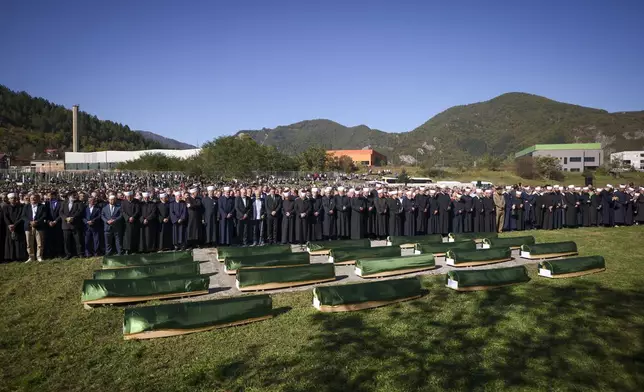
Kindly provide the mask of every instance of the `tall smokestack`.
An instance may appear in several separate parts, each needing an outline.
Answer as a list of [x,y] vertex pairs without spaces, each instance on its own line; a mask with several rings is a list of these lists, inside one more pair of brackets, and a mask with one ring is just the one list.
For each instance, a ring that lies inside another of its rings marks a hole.
[[79,105],[73,105],[72,111],[73,119],[73,126],[72,130],[73,136],[73,152],[78,152],[79,148],[78,124],[78,113]]

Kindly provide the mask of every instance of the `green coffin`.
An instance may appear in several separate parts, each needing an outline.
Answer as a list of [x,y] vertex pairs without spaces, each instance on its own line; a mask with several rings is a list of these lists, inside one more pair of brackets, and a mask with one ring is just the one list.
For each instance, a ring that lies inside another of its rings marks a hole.
[[401,250],[399,246],[393,247],[384,247],[362,248],[340,248],[331,250],[330,257],[332,257],[331,261],[335,263],[340,263],[350,261],[354,261],[360,258],[370,258],[393,257],[401,256]]
[[388,245],[395,246],[399,246],[403,244],[428,243],[442,243],[443,239],[442,235],[438,234],[431,234],[433,235],[409,236],[391,236],[387,237]]
[[461,250],[457,249],[453,250],[449,250],[446,254],[446,264],[453,266],[476,264],[481,264],[511,260],[511,249],[508,247],[503,247],[501,248],[494,248],[470,251],[472,250]]
[[164,304],[155,306],[137,307],[125,309],[123,331],[126,339],[170,336],[184,333],[203,328],[235,324],[239,324],[256,319],[269,317],[272,313],[272,301],[269,295],[252,295],[194,302]]
[[488,238],[494,238],[498,237],[498,233],[490,232],[479,232],[475,233],[458,233],[460,234],[450,233],[448,236],[450,241],[474,240]]
[[[399,279],[381,280],[361,283],[327,286],[318,286],[313,289],[313,294],[314,298],[313,303],[316,308],[322,310],[326,307],[338,307],[342,305],[363,304],[363,307],[349,307],[343,310],[356,310],[363,308],[375,307],[364,303],[370,302],[374,305],[380,306],[384,302],[392,302],[402,299],[416,297],[421,295],[421,281],[416,277]],[[373,300],[381,303],[379,304],[373,304]]]
[[566,242],[545,243],[530,245],[522,245],[521,248],[522,256],[524,256],[524,252],[531,256],[538,255],[545,255],[565,253],[577,253],[577,248],[576,243],[571,241]]
[[311,251],[328,250],[342,248],[367,248],[371,247],[371,243],[370,239],[366,238],[365,239],[349,240],[330,241],[310,242],[307,243],[307,249],[310,253]]
[[290,245],[267,245],[269,246],[253,247],[221,247],[217,248],[218,258],[220,260],[225,260],[229,257],[245,257],[258,255],[281,254],[292,253]]
[[558,275],[567,275],[572,274],[569,276],[583,275],[584,272],[598,272],[606,269],[604,257],[600,256],[587,256],[585,257],[575,257],[558,260],[545,261],[539,262],[539,274],[548,277],[555,277]]
[[520,237],[498,238],[487,238],[483,239],[483,246],[491,248],[492,247],[514,247],[512,248],[520,247],[523,245],[535,245],[535,238],[532,236],[518,236]]
[[430,269],[435,267],[435,261],[432,254],[421,254],[423,255],[391,257],[358,259],[356,262],[356,274],[363,277],[395,275],[401,273],[412,272],[418,270]]
[[236,280],[237,289],[256,289],[263,289],[262,285],[267,289],[293,286],[299,283],[305,284],[335,279],[335,269],[333,264],[329,263],[317,263],[313,264],[296,266],[290,266],[279,268],[265,268],[241,269],[237,271]]
[[469,250],[473,251],[476,250],[476,243],[470,239],[466,241],[462,241],[449,243],[433,244],[417,244],[416,251],[420,251],[422,255],[423,254],[445,254],[449,250],[453,249],[464,250]]
[[181,261],[193,261],[193,256],[191,251],[179,251],[175,252],[168,252],[144,254],[126,255],[119,255],[105,256],[103,257],[102,268],[108,269],[111,268],[120,268],[134,266],[139,266],[153,264]]
[[449,270],[446,276],[446,283],[447,287],[459,290],[481,290],[497,286],[528,282],[530,279],[524,266],[511,267],[491,269],[465,270]]
[[176,262],[170,262],[166,263],[115,269],[107,269],[94,271],[93,280],[116,279],[136,279],[165,276],[194,276],[200,274],[200,263],[192,261],[178,261]]
[[305,252],[300,252],[296,253],[272,254],[236,257],[228,257],[225,261],[225,272],[235,271],[241,268],[251,268],[277,266],[301,265],[306,264],[310,264],[310,255]]
[[111,298],[129,298],[155,296],[184,293],[207,291],[209,286],[210,277],[198,276],[193,277],[161,277],[137,279],[117,279],[95,280],[85,280],[83,285],[81,301],[85,302]]

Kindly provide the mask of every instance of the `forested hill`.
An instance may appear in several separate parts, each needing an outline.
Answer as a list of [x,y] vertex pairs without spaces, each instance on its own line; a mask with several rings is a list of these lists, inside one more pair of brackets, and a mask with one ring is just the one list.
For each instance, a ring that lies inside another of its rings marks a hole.
[[[42,98],[33,97],[24,92],[15,92],[0,84],[0,153],[12,153],[16,158],[29,159],[35,154],[38,158],[47,149],[56,149],[60,151],[70,151],[72,147],[72,113],[70,108],[54,104]],[[112,121],[100,120],[96,117],[81,111],[78,116],[81,123],[80,142],[80,151],[111,150],[136,150],[163,147],[157,142],[148,140],[142,135],[133,131],[127,126]]]
[[363,125],[348,127],[329,120],[321,119],[303,121],[285,126],[280,126],[274,129],[250,130],[238,131],[238,135],[243,133],[250,136],[260,144],[275,146],[281,151],[287,153],[299,153],[311,146],[321,146],[327,149],[355,149],[372,148],[382,150],[388,150],[392,142],[396,140],[396,135],[373,129]]
[[518,151],[533,144],[588,142],[601,142],[607,151],[644,149],[644,112],[621,112],[615,113],[554,101],[540,96],[522,93],[507,93],[485,102],[452,107],[433,117],[413,131],[395,134],[379,131],[363,126],[349,128],[328,120],[303,121],[295,124],[257,131],[241,131],[261,143],[275,146],[282,151],[299,152],[311,145],[320,145],[328,149],[358,149],[370,146],[388,155],[391,161],[412,163],[416,160],[434,158],[445,165],[469,161],[487,154],[504,157],[511,156]]

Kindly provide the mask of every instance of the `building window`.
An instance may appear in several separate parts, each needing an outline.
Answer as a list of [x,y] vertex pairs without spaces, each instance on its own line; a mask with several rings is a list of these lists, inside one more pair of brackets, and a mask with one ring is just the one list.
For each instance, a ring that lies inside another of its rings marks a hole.
[[595,162],[595,157],[584,157],[584,162]]
[[568,169],[566,168],[562,169],[565,171],[568,171]]
[[571,167],[570,172],[580,172],[580,169],[578,168],[572,168]]
[[631,160],[623,160],[623,163],[629,165],[631,164]]
[[570,159],[569,159],[571,163],[574,162],[581,162],[581,157],[570,157]]
[[643,165],[644,165],[644,160],[640,160],[640,164]]
[[641,156],[639,157],[644,157],[644,153],[639,155]]
[[564,164],[567,164],[568,162],[568,158],[566,157],[562,158],[564,159]]

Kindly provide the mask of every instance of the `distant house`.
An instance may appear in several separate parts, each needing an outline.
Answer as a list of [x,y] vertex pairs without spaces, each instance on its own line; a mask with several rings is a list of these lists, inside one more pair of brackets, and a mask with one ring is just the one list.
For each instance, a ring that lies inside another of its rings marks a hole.
[[31,160],[30,164],[32,171],[37,172],[51,172],[64,171],[65,169],[64,160]]
[[387,157],[384,155],[372,149],[366,150],[328,150],[327,153],[335,157],[347,156],[351,157],[355,164],[359,166],[381,166],[387,164]]
[[644,171],[644,151],[622,151],[622,152],[611,153],[611,161],[619,160],[626,167],[630,166],[639,171]]
[[563,171],[578,172],[582,172],[586,169],[596,169],[603,164],[603,151],[600,143],[573,143],[571,144],[538,144],[527,148],[515,154],[515,158],[519,158],[525,156],[550,156],[558,159]]
[[0,153],[0,169],[8,169],[10,163],[8,155],[4,153]]

